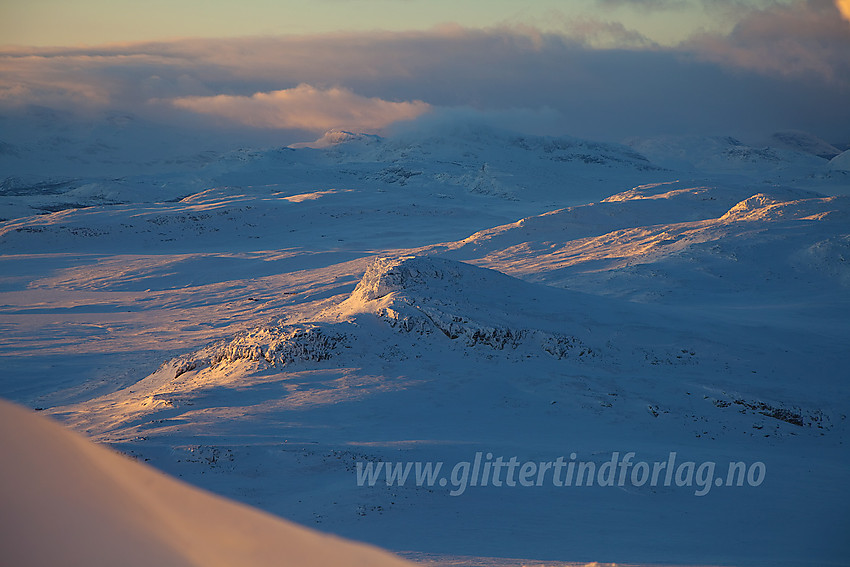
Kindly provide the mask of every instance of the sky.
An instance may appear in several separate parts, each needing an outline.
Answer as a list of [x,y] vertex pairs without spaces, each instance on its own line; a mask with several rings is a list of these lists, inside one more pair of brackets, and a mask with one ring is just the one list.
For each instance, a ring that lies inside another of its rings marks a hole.
[[314,138],[331,128],[380,133],[406,121],[475,119],[527,133],[576,136],[613,141],[655,135],[709,135],[766,136],[777,130],[806,130],[837,144],[850,140],[850,0],[397,0],[244,0],[238,3],[215,0],[150,0],[144,3],[121,0],[0,0],[0,118],[0,142],[13,143],[18,131],[8,125],[48,109],[79,120],[106,120],[119,114],[170,128],[230,130],[291,142]]
[[239,2],[216,0],[149,0],[143,3],[129,0],[40,0],[6,1],[2,3],[4,16],[0,29],[4,43],[35,46],[75,45],[158,40],[192,37],[232,37],[266,35],[316,34],[344,31],[398,31],[425,30],[448,23],[470,28],[483,28],[504,25],[528,25],[548,31],[559,30],[570,19],[601,19],[617,21],[661,44],[676,43],[699,31],[729,31],[736,18],[750,7],[770,6],[769,0],[742,2],[726,0],[695,2],[684,0],[471,0],[244,0]]

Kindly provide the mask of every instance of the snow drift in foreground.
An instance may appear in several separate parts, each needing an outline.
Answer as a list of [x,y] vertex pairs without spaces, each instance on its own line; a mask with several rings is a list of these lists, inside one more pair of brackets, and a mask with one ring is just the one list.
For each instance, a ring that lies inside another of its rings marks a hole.
[[3,528],[0,532],[0,563],[7,565],[41,565],[208,566],[357,566],[402,567],[408,563],[378,549],[318,533],[261,512],[196,489],[99,446],[47,420],[0,400],[0,469]]

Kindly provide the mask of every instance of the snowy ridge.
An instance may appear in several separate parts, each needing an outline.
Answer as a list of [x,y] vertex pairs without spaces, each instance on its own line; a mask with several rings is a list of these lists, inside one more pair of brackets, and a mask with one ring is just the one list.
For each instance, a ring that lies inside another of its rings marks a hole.
[[498,153],[505,155],[526,156],[536,160],[612,166],[623,165],[635,170],[659,170],[647,158],[629,147],[617,144],[591,141],[568,136],[555,137],[520,135],[481,124],[459,122],[446,125],[432,132],[401,133],[389,138],[382,138],[371,135],[332,131],[325,134],[320,140],[327,140],[327,147],[334,146],[330,153],[340,159],[372,159],[377,162],[390,163],[404,161],[418,162],[453,154],[466,158],[479,159]]
[[841,153],[839,149],[822,139],[810,133],[801,131],[790,130],[786,131],[777,132],[771,135],[770,141],[780,147],[817,156],[826,159],[831,159]]
[[768,146],[752,146],[732,137],[678,136],[680,137],[662,137],[634,140],[628,144],[657,164],[682,171],[693,170],[716,173],[735,173],[756,176],[762,176],[766,174],[794,176],[805,170],[816,170],[822,168],[825,163],[824,158],[798,151]]
[[599,175],[639,178],[661,171],[645,157],[627,146],[563,137],[522,136],[477,124],[452,124],[448,129],[424,135],[403,133],[376,143],[371,139],[353,139],[329,149],[328,155],[343,164],[384,164],[380,172],[368,175],[369,179],[422,187],[431,186],[450,196],[460,188],[471,193],[515,201],[561,201],[595,193]]
[[[280,566],[300,567],[333,565],[402,567],[412,565],[379,549],[325,535],[191,486],[95,444],[49,420],[0,399],[0,449],[5,457],[0,464],[1,488],[5,518],[15,518],[0,534],[0,556],[7,565],[86,565],[243,567]],[[36,478],[37,490],[26,490]]]
[[[625,229],[717,219],[752,196],[752,188],[748,186],[702,186],[694,187],[682,182],[670,182],[644,185],[612,195],[597,202],[555,210],[541,215],[525,218],[509,224],[480,231],[461,241],[465,245],[470,245],[480,248],[490,247],[505,250],[522,242],[521,237],[539,235],[549,242],[556,242],[574,239],[600,236]],[[780,202],[787,198],[798,199],[823,196],[813,192],[790,189],[774,189],[763,193]]]
[[829,165],[831,169],[842,172],[850,172],[850,150],[846,150],[840,154],[830,160]]
[[[820,280],[825,274],[833,286],[845,287],[850,276],[846,262],[850,200],[847,196],[826,197],[799,190],[779,189],[752,194],[747,188],[731,189],[702,188],[665,190],[653,186],[649,195],[637,189],[610,197],[600,203],[559,210],[474,234],[458,242],[434,247],[442,254],[484,266],[496,266],[512,275],[559,286],[590,290],[602,284],[611,293],[641,293],[643,298],[656,301],[660,298],[650,290],[664,290],[664,294],[701,289],[710,293],[736,292],[754,284],[753,273],[763,273],[764,285],[756,284],[779,293],[796,294],[782,282],[790,276],[805,281]],[[761,257],[769,257],[782,266],[762,264]]]
[[754,221],[769,222],[790,219],[805,221],[814,221],[825,220],[839,222],[850,220],[850,200],[847,196],[827,197],[814,197],[799,199],[784,199],[774,194],[759,193],[737,204],[718,220],[722,221]]

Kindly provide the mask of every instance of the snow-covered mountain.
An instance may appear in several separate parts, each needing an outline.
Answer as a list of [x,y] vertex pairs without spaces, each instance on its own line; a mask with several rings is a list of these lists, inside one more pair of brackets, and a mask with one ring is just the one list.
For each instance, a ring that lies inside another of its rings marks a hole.
[[[846,555],[847,495],[842,476],[848,464],[846,415],[850,404],[844,350],[850,341],[848,179],[832,162],[806,153],[751,146],[730,139],[655,140],[623,146],[563,138],[528,137],[477,127],[457,127],[448,131],[378,137],[334,132],[312,147],[237,150],[188,173],[175,173],[168,188],[175,198],[125,193],[113,202],[34,215],[17,213],[51,202],[59,208],[70,188],[30,192],[27,183],[7,183],[15,207],[0,226],[4,374],[0,379],[0,394],[50,414],[73,428],[201,487],[307,525],[442,564],[481,564],[480,556],[558,561],[760,565],[839,565]],[[650,463],[666,461],[674,452],[682,462],[717,463],[717,484],[590,486],[464,486],[461,492],[448,471],[478,454],[536,463],[575,458],[601,468],[615,453]],[[445,462],[443,484],[356,483],[365,464]],[[764,465],[767,474],[757,486],[726,486],[725,466],[729,462]],[[157,183],[163,179],[154,165],[145,175]]]
[[427,131],[401,131],[388,137],[331,130],[315,142],[255,151],[219,140],[196,137],[160,141],[155,128],[132,116],[108,116],[102,125],[88,125],[85,137],[79,134],[80,127],[51,114],[34,134],[22,135],[23,126],[9,129],[19,137],[12,143],[0,139],[0,218],[11,219],[75,208],[123,204],[172,202],[222,185],[248,192],[261,190],[288,195],[330,190],[387,191],[431,199],[465,199],[469,194],[493,197],[527,208],[523,212],[595,201],[645,183],[676,180],[703,183],[709,178],[771,184],[782,183],[829,193],[842,192],[849,182],[840,167],[830,167],[823,148],[811,144],[752,146],[730,137],[664,137],[634,140],[625,145],[596,142],[569,137],[546,137],[521,135],[476,124],[455,124]]
[[628,145],[659,166],[681,172],[679,179],[699,180],[700,183],[721,181],[725,184],[730,183],[769,187],[779,185],[807,189],[829,194],[846,193],[848,178],[843,172],[829,165],[831,151],[819,146],[816,141],[804,136],[790,136],[787,132],[785,137],[771,138],[765,143],[748,143],[733,137],[679,136],[665,136],[630,140]]
[[822,139],[812,134],[805,132],[792,130],[777,132],[770,136],[770,141],[779,147],[804,153],[808,153],[826,159],[831,159],[840,153],[841,150]]

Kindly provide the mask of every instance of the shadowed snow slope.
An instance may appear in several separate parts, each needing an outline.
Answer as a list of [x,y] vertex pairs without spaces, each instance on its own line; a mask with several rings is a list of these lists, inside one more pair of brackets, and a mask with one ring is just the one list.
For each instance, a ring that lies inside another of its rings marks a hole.
[[169,566],[225,567],[248,566],[313,566],[402,567],[410,564],[380,550],[315,532],[251,508],[199,490],[95,444],[42,417],[0,400],[0,469],[3,527],[0,531],[0,563],[6,565]]
[[850,150],[846,150],[829,161],[829,165],[831,169],[837,170],[845,172],[850,172]]

